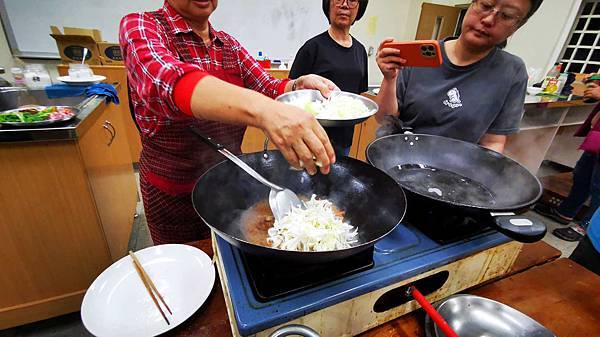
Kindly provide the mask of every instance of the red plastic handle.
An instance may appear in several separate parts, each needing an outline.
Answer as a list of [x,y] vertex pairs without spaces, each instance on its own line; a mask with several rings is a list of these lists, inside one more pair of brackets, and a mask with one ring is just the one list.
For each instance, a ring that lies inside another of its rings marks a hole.
[[447,337],[459,337],[445,320],[426,299],[414,286],[410,286],[410,292],[412,296],[421,306],[445,335]]

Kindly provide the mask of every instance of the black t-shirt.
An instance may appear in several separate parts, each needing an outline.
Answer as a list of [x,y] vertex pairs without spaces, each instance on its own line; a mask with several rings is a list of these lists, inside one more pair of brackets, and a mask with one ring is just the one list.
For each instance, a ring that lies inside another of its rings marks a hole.
[[[295,58],[289,74],[290,78],[295,79],[301,76],[309,74],[316,74],[324,77],[332,81],[343,91],[359,94],[368,90],[368,75],[367,56],[365,48],[359,41],[352,37],[352,47],[346,47],[342,46],[332,39],[327,31],[325,31],[307,41],[300,49]],[[334,146],[350,147],[352,142],[354,127],[341,127],[337,128],[325,128]]]

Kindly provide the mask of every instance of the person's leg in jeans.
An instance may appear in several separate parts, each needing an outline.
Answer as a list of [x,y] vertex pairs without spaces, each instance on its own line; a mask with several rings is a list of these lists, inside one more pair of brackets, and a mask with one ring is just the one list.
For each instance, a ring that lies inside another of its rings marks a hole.
[[573,172],[573,184],[568,196],[561,203],[557,210],[560,215],[572,219],[579,211],[590,195],[592,175],[594,173],[594,169],[598,161],[598,155],[588,152],[584,152],[578,161]]
[[580,224],[575,224],[567,228],[561,228],[555,229],[552,233],[556,236],[567,241],[579,241],[585,234],[586,229],[593,214],[600,204],[600,163],[598,154],[594,154],[589,152],[584,152],[577,164],[573,176],[573,186],[569,195],[561,204],[557,211],[559,215],[569,216],[570,218],[574,217],[583,205],[586,200],[588,195],[591,195],[591,203],[590,208],[582,220]]

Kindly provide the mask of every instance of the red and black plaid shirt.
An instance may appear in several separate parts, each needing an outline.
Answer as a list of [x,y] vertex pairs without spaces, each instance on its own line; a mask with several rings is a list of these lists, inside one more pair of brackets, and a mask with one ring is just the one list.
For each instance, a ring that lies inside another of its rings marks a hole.
[[[194,180],[216,161],[222,158],[187,132],[187,125],[193,123],[204,127],[210,135],[223,142],[228,143],[223,137],[232,137],[236,140],[230,143],[239,147],[230,149],[238,153],[243,134],[239,129],[231,129],[235,135],[231,135],[230,128],[236,128],[222,123],[196,120],[182,112],[176,105],[173,98],[173,88],[179,79],[190,72],[201,71],[239,85],[262,93],[273,98],[283,93],[287,80],[278,80],[269,75],[245,49],[231,36],[221,31],[217,31],[209,24],[211,43],[208,47],[200,37],[193,32],[191,26],[165,1],[163,7],[156,12],[132,13],[122,19],[120,27],[120,42],[126,67],[136,119],[141,131],[143,149],[140,161],[142,174],[152,175],[150,180],[159,187],[172,192],[185,192],[191,190]],[[176,42],[183,42],[187,48],[185,52],[192,62],[186,62],[177,50]],[[164,27],[156,18],[157,13],[165,18],[168,27]]]

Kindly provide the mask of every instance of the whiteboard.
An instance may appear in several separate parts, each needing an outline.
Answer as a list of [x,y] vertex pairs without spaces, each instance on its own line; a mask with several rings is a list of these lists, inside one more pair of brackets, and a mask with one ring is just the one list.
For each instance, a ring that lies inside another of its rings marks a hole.
[[[0,0],[0,13],[4,27],[13,55],[21,57],[44,58],[60,58],[55,41],[50,35],[50,25],[86,28],[96,28],[101,30],[103,39],[110,42],[118,42],[118,28],[121,17],[131,12],[150,11],[160,8],[164,0]],[[288,0],[220,0],[217,9],[212,15],[210,20],[216,30],[222,30],[234,36],[255,57],[260,50],[272,59],[292,59],[299,48],[308,39],[326,30],[328,23],[321,9],[321,1],[317,0],[308,1]]]

